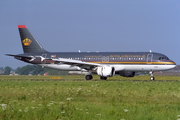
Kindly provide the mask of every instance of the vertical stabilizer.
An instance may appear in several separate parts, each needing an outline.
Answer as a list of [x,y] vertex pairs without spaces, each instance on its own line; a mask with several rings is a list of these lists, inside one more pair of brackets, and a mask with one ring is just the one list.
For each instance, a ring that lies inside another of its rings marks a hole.
[[33,53],[42,52],[46,52],[46,50],[44,50],[38,42],[29,31],[25,25],[18,25],[20,35],[21,39],[21,41],[24,53]]

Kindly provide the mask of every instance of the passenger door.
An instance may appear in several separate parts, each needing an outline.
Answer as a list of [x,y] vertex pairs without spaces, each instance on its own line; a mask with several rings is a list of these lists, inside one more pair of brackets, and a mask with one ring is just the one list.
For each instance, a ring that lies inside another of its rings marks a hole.
[[152,62],[153,54],[148,54],[147,57],[147,64],[152,64]]

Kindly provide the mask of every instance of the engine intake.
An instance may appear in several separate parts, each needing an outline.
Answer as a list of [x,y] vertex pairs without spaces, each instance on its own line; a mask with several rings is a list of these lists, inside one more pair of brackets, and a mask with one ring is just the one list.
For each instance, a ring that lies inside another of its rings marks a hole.
[[97,73],[99,76],[106,77],[110,77],[114,76],[115,72],[115,68],[113,67],[107,66],[103,66],[105,67],[98,67],[97,69]]

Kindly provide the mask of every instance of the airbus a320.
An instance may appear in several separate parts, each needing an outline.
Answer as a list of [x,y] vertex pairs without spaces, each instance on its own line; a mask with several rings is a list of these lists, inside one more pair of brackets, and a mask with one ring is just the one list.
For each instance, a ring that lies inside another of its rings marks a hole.
[[106,80],[108,76],[109,77],[113,77],[116,73],[117,74],[124,77],[133,77],[135,76],[135,72],[142,71],[149,71],[150,73],[150,80],[155,80],[155,76],[154,78],[153,73],[155,71],[161,71],[168,70],[173,68],[177,65],[165,55],[163,54],[152,52],[49,52],[44,49],[33,36],[29,31],[25,25],[18,25],[21,41],[24,53],[15,55],[9,54],[5,55],[12,56],[16,59],[29,63],[38,65],[51,68],[62,70],[73,71],[85,71],[89,73],[85,76],[85,80],[89,80],[93,79],[92,73],[96,73],[95,74],[99,75],[101,80]]

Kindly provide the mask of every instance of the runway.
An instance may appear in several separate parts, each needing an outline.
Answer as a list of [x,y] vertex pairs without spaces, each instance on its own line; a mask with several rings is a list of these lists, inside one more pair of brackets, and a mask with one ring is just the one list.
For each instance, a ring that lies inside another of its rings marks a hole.
[[[116,80],[118,79],[114,80],[103,80],[97,79],[89,80],[79,79],[75,79],[70,81],[108,81],[106,82],[110,81],[114,81],[125,82],[180,82],[180,80],[152,80],[154,81],[148,80]],[[56,81],[68,81],[64,79],[60,79],[62,80],[53,80]]]
[[126,83],[126,81],[139,82],[180,82],[180,80],[117,80],[120,81],[125,81]]
[[114,81],[125,82],[180,82],[180,80],[120,80],[116,79],[112,80],[114,79],[107,80],[109,79],[105,80],[95,79],[90,80],[80,79],[0,79],[0,81],[88,81],[86,82],[91,81],[105,81],[103,82],[108,81],[106,82],[110,81]]

